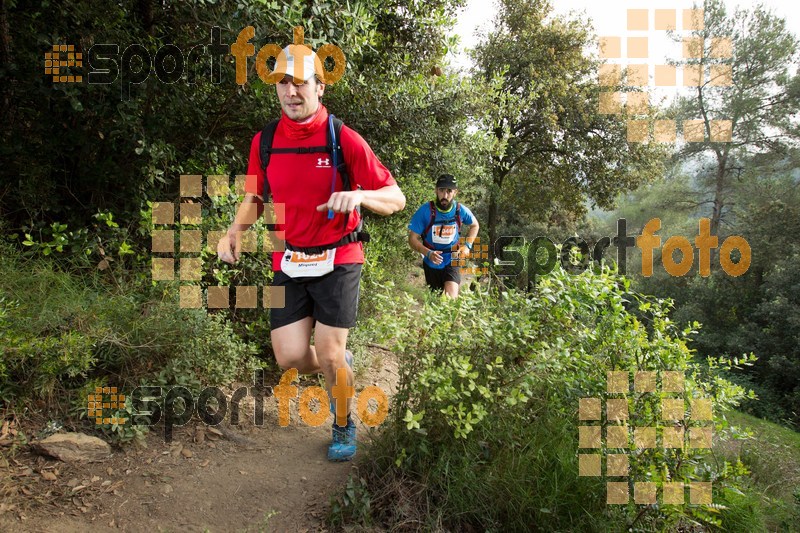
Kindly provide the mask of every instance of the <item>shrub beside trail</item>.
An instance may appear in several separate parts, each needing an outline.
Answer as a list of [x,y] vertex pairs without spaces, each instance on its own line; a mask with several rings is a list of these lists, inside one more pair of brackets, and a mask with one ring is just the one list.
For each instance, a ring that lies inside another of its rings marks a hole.
[[[421,308],[408,296],[399,299],[390,285],[374,298],[381,317],[365,327],[392,344],[400,359],[400,385],[390,414],[370,451],[361,480],[352,487],[353,497],[334,509],[337,519],[363,521],[371,516],[390,526],[445,529],[600,531],[628,529],[645,530],[694,525],[742,530],[760,529],[760,522],[751,498],[739,488],[747,472],[743,465],[716,460],[711,449],[665,448],[659,428],[655,448],[637,448],[631,436],[628,449],[607,450],[605,429],[602,450],[582,449],[580,453],[627,454],[630,465],[628,480],[646,482],[713,482],[713,506],[690,505],[688,489],[685,505],[663,505],[659,488],[657,505],[634,505],[632,489],[629,505],[606,505],[606,478],[579,476],[579,425],[599,423],[578,421],[580,398],[606,398],[607,371],[625,371],[629,378],[629,392],[612,396],[627,399],[630,427],[663,427],[661,399],[676,396],[661,392],[662,371],[679,371],[684,376],[685,420],[674,423],[689,435],[691,427],[713,427],[715,438],[729,429],[724,413],[747,395],[744,389],[719,377],[719,360],[692,353],[686,343],[693,329],[678,330],[669,318],[670,302],[632,293],[627,280],[612,273],[590,273],[574,276],[559,270],[541,279],[534,293],[512,290],[500,293],[466,292],[457,300],[429,298]],[[698,397],[712,400],[714,421],[691,420],[690,407]],[[639,392],[633,385],[637,371],[654,371],[656,392]],[[617,425],[617,421],[608,421],[603,407],[602,426]],[[744,356],[738,364],[749,364],[752,358]],[[364,500],[373,512],[363,513]]]

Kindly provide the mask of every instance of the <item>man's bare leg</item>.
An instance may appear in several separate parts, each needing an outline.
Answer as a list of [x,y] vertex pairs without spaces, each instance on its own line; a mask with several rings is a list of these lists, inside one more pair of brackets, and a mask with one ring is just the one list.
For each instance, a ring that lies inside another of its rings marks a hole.
[[295,368],[302,374],[311,374],[320,372],[320,366],[317,359],[315,347],[310,345],[311,334],[313,326],[313,320],[310,316],[271,331],[271,340],[277,363],[284,370]]
[[[354,386],[354,378],[352,370],[346,361],[345,352],[349,329],[334,327],[317,322],[315,333],[315,344],[317,357],[321,368],[325,376],[328,393],[331,397],[332,387],[337,384],[337,369],[345,368],[347,375],[347,383],[341,385]],[[350,413],[352,398],[347,398],[346,414]]]
[[458,297],[459,289],[459,284],[455,282],[451,281],[444,281],[444,292],[450,297],[454,299]]
[[[324,373],[327,389],[330,398],[332,388],[336,383],[336,369],[345,368],[347,375],[347,386],[353,386],[354,382],[352,369],[347,364],[345,358],[346,343],[349,332],[348,328],[341,328],[333,327],[317,322],[315,330],[315,345],[310,345],[313,320],[310,316],[298,321],[271,331],[271,336],[273,349],[279,366],[284,370],[295,368],[302,374]],[[346,413],[350,412],[352,399],[348,399]]]

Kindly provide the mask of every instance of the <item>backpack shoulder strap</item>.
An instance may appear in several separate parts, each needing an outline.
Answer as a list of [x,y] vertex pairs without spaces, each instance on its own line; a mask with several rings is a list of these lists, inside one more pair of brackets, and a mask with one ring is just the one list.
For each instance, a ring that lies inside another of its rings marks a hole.
[[343,190],[348,191],[352,190],[352,186],[350,180],[343,152],[341,140],[341,131],[344,123],[334,115],[330,115],[330,120],[333,126],[333,131],[335,139],[331,139],[331,133],[330,128],[326,128],[327,142],[327,151],[333,158],[335,153],[335,158],[337,162],[337,171],[341,176],[343,183]]
[[[333,170],[334,174],[338,173],[342,181],[343,186],[342,191],[351,191],[352,187],[349,175],[345,164],[341,140],[341,131],[343,126],[343,122],[332,114],[329,114],[326,130],[326,151],[332,156],[334,168]],[[344,224],[343,228],[346,230],[349,220],[350,213],[348,212],[344,218]],[[362,219],[356,231],[360,231],[363,223]],[[356,209],[359,215],[361,214],[360,205]]]
[[457,224],[457,230],[460,234],[462,223],[460,207],[460,203],[457,202],[456,205],[455,219]]
[[430,200],[429,204],[430,211],[430,219],[421,236],[423,241],[424,245],[432,249],[432,246],[427,241],[427,235],[429,230],[433,227],[436,217],[436,208],[434,202]]
[[272,150],[272,146],[279,119],[275,119],[267,124],[262,131],[260,140],[259,153],[261,168],[264,173],[264,179],[262,191],[262,196],[264,203],[268,202],[270,194],[270,187],[266,172],[268,167]]
[[272,146],[279,119],[275,119],[267,124],[262,131],[260,141],[260,149],[259,153],[260,157],[261,168],[265,171],[269,163],[272,150]]

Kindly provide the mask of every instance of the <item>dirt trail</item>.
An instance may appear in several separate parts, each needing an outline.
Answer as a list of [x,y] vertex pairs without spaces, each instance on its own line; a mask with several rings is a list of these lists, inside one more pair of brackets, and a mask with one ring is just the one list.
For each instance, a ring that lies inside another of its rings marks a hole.
[[[330,423],[316,428],[305,425],[300,419],[293,401],[290,427],[283,428],[278,425],[277,404],[273,396],[265,399],[264,426],[253,426],[252,404],[241,404],[247,414],[244,422],[232,430],[254,443],[246,446],[219,436],[194,423],[175,430],[172,444],[165,443],[162,434],[153,431],[148,435],[146,448],[127,447],[105,462],[87,465],[71,465],[21,452],[7,465],[0,460],[0,531],[129,531],[133,532],[172,531],[222,532],[233,531],[323,531],[331,495],[343,487],[350,473],[358,469],[358,459],[353,463],[330,463],[325,458],[330,436]],[[362,371],[356,377],[356,393],[366,386],[375,385],[392,395],[397,385],[397,364],[387,353],[372,353],[373,366]],[[359,442],[369,439],[370,430],[358,421]],[[299,387],[312,386],[317,382],[308,380]]]

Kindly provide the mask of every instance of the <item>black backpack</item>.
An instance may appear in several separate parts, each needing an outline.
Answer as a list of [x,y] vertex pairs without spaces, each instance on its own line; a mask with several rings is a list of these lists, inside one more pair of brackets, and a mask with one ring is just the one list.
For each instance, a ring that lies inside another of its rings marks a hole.
[[[433,227],[436,217],[436,209],[435,202],[429,202],[430,210],[430,219],[428,224],[422,234],[423,245],[430,249],[436,249],[433,244],[426,241],[426,237],[429,230]],[[456,202],[455,218],[442,221],[442,225],[455,221],[457,225],[457,232],[460,236],[461,226],[462,224],[460,212],[460,204]]]
[[[272,146],[279,119],[274,120],[267,124],[262,131],[260,142],[260,157],[261,165],[264,175],[263,192],[262,196],[265,204],[269,201],[270,189],[267,173],[267,169],[271,154],[300,153],[325,153],[331,155],[333,162],[333,172],[338,172],[342,179],[344,192],[353,190],[349,176],[340,141],[343,122],[330,113],[326,132],[327,142],[326,146],[318,146],[287,148],[273,148]],[[336,248],[354,242],[369,242],[370,238],[369,234],[363,230],[363,218],[361,218],[359,225],[355,230],[334,243],[313,247],[296,247],[286,242],[286,249],[311,254],[319,254],[328,249]],[[344,227],[345,231],[349,220],[349,212],[345,215]],[[360,206],[355,209],[361,214]]]

